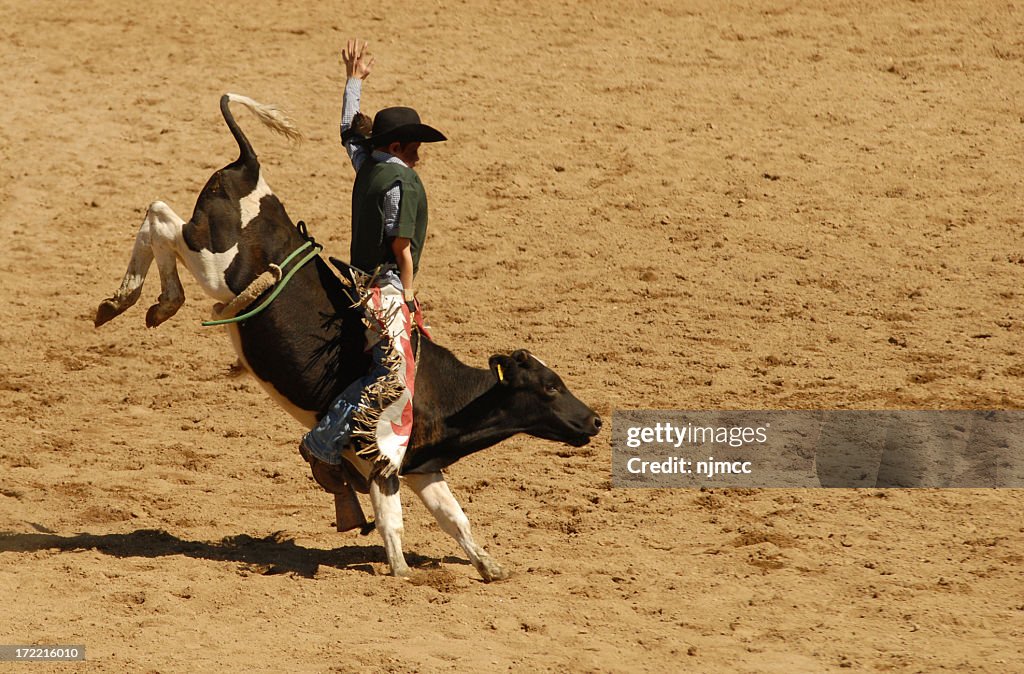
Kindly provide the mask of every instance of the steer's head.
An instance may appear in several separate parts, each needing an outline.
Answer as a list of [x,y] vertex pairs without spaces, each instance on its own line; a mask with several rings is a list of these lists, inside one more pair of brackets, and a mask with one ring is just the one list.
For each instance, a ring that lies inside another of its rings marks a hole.
[[601,418],[567,389],[561,378],[543,363],[526,350],[518,350],[509,355],[494,355],[489,359],[490,368],[501,385],[506,387],[509,394],[509,411],[523,427],[524,432],[537,437],[566,443],[579,447],[587,444],[599,431],[602,425]]

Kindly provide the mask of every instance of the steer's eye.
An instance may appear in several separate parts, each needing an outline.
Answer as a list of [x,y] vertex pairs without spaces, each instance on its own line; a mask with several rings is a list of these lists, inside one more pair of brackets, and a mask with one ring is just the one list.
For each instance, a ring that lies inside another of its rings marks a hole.
[[556,395],[559,391],[558,386],[554,384],[545,384],[545,393],[549,395]]

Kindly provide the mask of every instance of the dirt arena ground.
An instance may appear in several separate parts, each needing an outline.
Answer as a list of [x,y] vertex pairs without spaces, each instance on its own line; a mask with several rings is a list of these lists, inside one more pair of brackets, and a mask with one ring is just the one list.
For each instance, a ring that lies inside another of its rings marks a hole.
[[583,450],[520,437],[460,462],[448,474],[482,544],[517,573],[507,582],[483,585],[461,551],[406,492],[406,551],[421,570],[413,583],[388,577],[380,538],[334,533],[330,498],[315,487],[295,449],[302,430],[246,376],[231,376],[234,354],[223,331],[199,327],[212,304],[188,278],[186,307],[158,330],[144,328],[144,311],[159,293],[153,276],[138,307],[98,331],[91,326],[96,305],[117,287],[147,203],[161,198],[187,219],[203,182],[237,152],[216,105],[228,90],[287,108],[307,140],[293,147],[238,112],[277,194],[334,254],[346,255],[351,171],[337,138],[345,37],[367,37],[378,62],[364,92],[364,110],[411,103],[451,141],[426,148],[420,170],[431,197],[431,232],[419,285],[438,340],[477,366],[493,353],[527,346],[560,372],[575,392],[609,419],[614,409],[1021,408],[1024,404],[1024,6],[1010,2],[777,2],[424,0],[399,13],[383,3],[2,2],[0,51],[5,93],[0,126],[0,643],[86,644],[88,663],[38,666],[39,671],[893,671],[1024,672],[1024,523],[1020,490],[611,490],[609,432]]

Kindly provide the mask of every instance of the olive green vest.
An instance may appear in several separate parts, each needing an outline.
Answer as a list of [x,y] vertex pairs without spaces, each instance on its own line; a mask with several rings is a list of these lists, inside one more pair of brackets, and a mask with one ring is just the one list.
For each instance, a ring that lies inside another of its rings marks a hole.
[[352,195],[352,235],[350,251],[352,265],[371,274],[378,265],[395,262],[390,239],[384,234],[384,194],[396,183],[401,184],[401,198],[399,207],[397,236],[410,239],[414,273],[418,270],[420,255],[425,241],[428,219],[427,199],[423,185],[415,171],[403,165],[376,162],[369,158],[357,174]]

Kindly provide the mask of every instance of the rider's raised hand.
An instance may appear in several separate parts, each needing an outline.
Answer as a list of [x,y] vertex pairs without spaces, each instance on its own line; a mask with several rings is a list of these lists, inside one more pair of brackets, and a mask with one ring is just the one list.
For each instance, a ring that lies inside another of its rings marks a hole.
[[375,57],[367,52],[368,43],[365,41],[350,39],[342,52],[342,58],[346,67],[346,73],[348,78],[366,79],[370,74],[375,61]]

